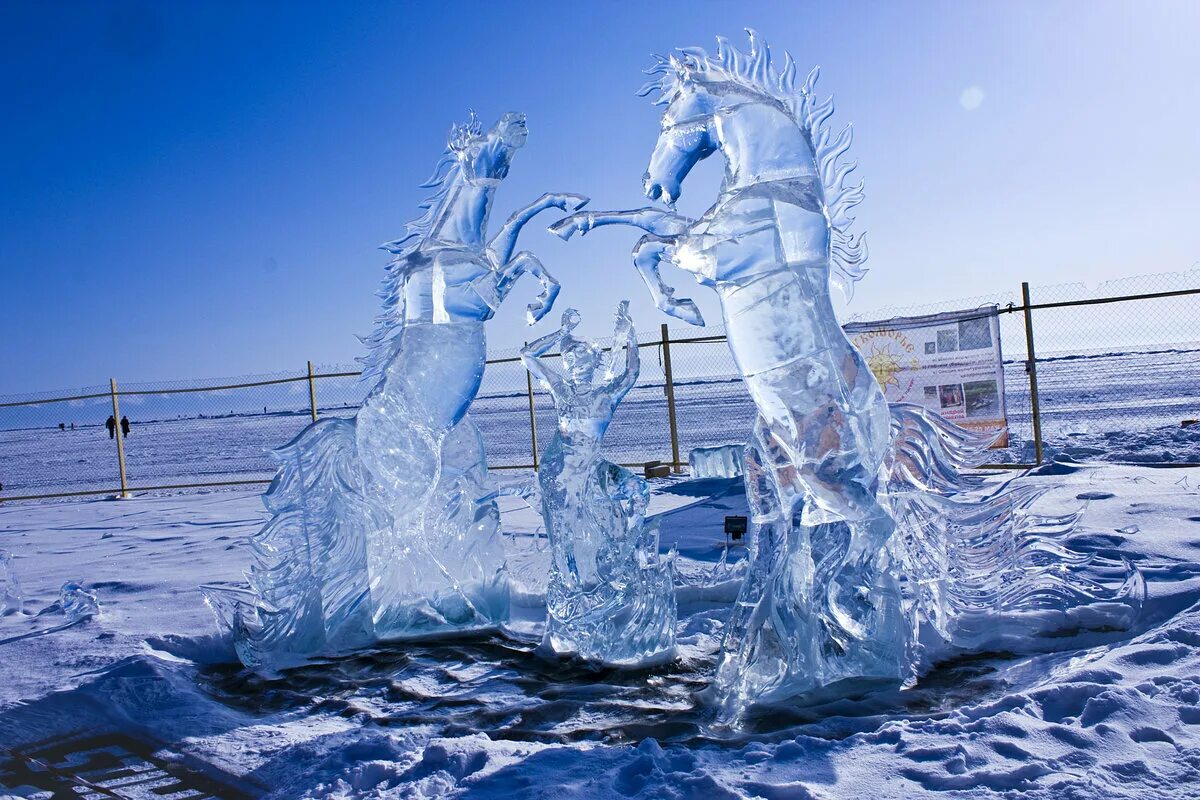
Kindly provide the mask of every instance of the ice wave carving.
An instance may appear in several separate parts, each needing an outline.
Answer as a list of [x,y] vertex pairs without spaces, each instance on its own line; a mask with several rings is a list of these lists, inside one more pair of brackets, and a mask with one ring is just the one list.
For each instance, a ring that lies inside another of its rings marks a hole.
[[935,493],[955,493],[980,487],[985,482],[982,477],[962,474],[961,470],[981,464],[985,451],[998,439],[999,433],[972,432],[953,424],[922,406],[909,403],[891,403],[890,408],[892,446],[889,453],[887,470],[889,488],[898,492],[914,488]]
[[[899,524],[894,546],[905,576],[912,613],[954,648],[973,649],[1003,642],[1006,617],[1034,616],[1046,611],[1052,625],[1061,612],[1091,604],[1107,604],[1103,625],[1131,624],[1146,597],[1142,574],[1125,562],[1112,565],[1126,575],[1116,592],[1080,574],[1094,559],[1070,550],[1061,542],[1077,528],[1079,513],[1055,516],[1035,514],[1029,509],[1051,487],[1005,484],[982,494],[982,478],[962,475],[960,470],[981,464],[994,437],[964,430],[918,405],[892,404],[893,442],[888,467],[888,503]],[[1026,618],[1021,632],[1027,637],[1045,624]]]
[[[601,441],[619,403],[636,382],[639,372],[638,345],[627,302],[618,306],[614,345],[606,364],[600,345],[577,339],[571,333],[580,320],[574,309],[563,313],[562,328],[527,345],[521,352],[526,367],[553,396],[559,424],[541,459],[538,475],[542,511],[553,556],[547,592],[548,617],[545,644],[556,653],[576,655],[587,660],[612,665],[631,666],[666,660],[674,655],[677,611],[674,588],[674,552],[661,557],[657,525],[645,521],[649,492],[647,482],[629,470],[600,458]],[[563,355],[561,372],[541,358],[557,347]]]
[[279,668],[299,663],[305,655],[354,648],[372,640],[365,542],[369,531],[380,527],[384,520],[363,494],[356,450],[354,420],[335,418],[319,420],[273,454],[281,467],[262,499],[272,518],[250,541],[254,562],[247,575],[248,589],[205,588],[206,598],[225,626],[233,631],[235,647],[242,662],[253,668]]
[[[1097,559],[1070,550],[1063,542],[1077,527],[1079,512],[1063,515],[1034,514],[1030,509],[1050,486],[1004,484],[986,493],[974,492],[968,483],[963,490],[930,491],[894,461],[888,500],[900,525],[893,545],[907,580],[909,604],[916,619],[954,649],[974,650],[983,647],[1014,649],[1036,647],[1029,637],[1061,627],[1127,627],[1135,621],[1146,595],[1143,574],[1124,561],[1110,564],[1112,573],[1124,575],[1124,581],[1115,591],[1086,577],[1081,571]],[[938,475],[983,461],[982,446],[972,460],[943,464]],[[1090,606],[1104,608],[1089,623],[1074,610]]]
[[[647,231],[634,248],[634,263],[660,310],[697,326],[704,323],[698,307],[665,282],[659,272],[664,262],[685,270],[719,295],[729,346],[759,413],[744,457],[745,481],[752,512],[751,564],[729,623],[713,691],[724,719],[736,721],[751,704],[778,702],[845,679],[911,680],[919,664],[918,629],[926,621],[950,638],[970,642],[966,618],[976,610],[1021,611],[1051,596],[1058,602],[1084,602],[1098,596],[1137,606],[1137,577],[1116,595],[1080,581],[1071,571],[1074,556],[1054,542],[1071,520],[1041,521],[1027,515],[1029,493],[1017,488],[981,498],[969,495],[979,484],[958,472],[987,442],[912,406],[890,409],[874,376],[837,321],[830,293],[831,279],[848,291],[865,272],[866,243],[851,233],[852,209],[863,200],[862,184],[848,181],[856,163],[842,160],[853,138],[849,126],[836,133],[826,126],[834,103],[815,97],[816,69],[801,83],[789,54],[780,68],[753,31],[747,53],[720,39],[714,56],[695,46],[656,61],[643,94],[657,91],[664,110],[660,134],[644,178],[645,194],[669,207],[571,214],[550,228],[564,239],[606,225],[632,225]],[[691,167],[716,152],[725,158],[725,176],[716,203],[697,221],[673,212]]]
[[528,135],[523,114],[506,114],[487,132],[475,118],[451,130],[447,150],[424,187],[435,189],[401,239],[383,246],[392,255],[380,294],[384,305],[366,345],[363,380],[374,384],[355,419],[317,421],[276,454],[282,466],[264,501],[273,518],[252,540],[254,562],[247,587],[205,587],[210,606],[233,632],[240,658],[249,666],[270,671],[301,662],[310,655],[345,650],[367,642],[496,627],[507,619],[509,598],[494,490],[489,485],[482,436],[466,412],[480,386],[486,355],[485,325],[523,274],[534,276],[542,289],[527,311],[531,325],[550,310],[560,286],[531,252],[514,252],[520,230],[532,218],[549,207],[575,211],[587,201],[580,195],[547,194],[514,213],[492,239],[486,235],[494,194]]

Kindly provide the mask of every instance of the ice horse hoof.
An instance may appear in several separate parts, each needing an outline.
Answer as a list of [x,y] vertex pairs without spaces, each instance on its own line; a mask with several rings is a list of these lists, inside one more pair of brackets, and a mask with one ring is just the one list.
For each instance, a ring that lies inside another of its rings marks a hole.
[[584,234],[591,229],[587,222],[587,217],[586,213],[574,213],[565,217],[548,227],[548,231],[557,236],[565,241],[569,241],[575,233]]

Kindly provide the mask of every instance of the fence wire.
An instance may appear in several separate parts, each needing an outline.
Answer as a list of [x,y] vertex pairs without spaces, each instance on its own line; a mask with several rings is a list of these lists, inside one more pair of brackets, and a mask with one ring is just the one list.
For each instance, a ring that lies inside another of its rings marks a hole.
[[[1200,424],[1184,427],[1183,422],[1200,416],[1200,269],[1106,282],[1094,287],[1072,284],[1032,289],[1028,308],[1011,292],[916,307],[889,308],[849,317],[851,323],[998,305],[1010,447],[995,452],[994,463],[1027,465],[1035,460],[1033,399],[1030,390],[1026,314],[1032,326],[1038,383],[1039,421],[1045,456],[1104,457],[1113,460],[1200,463]],[[0,398],[0,500],[116,492],[121,488],[116,446],[122,416],[131,422],[123,442],[128,490],[268,482],[276,469],[270,451],[293,439],[314,417],[353,416],[369,392],[354,366],[310,365],[295,370],[231,379],[118,384],[115,399],[110,385],[95,385],[64,393],[38,392]],[[608,459],[631,465],[656,460],[672,464],[676,450],[683,465],[692,448],[747,441],[756,413],[720,329],[662,328],[639,332],[640,378],[617,412],[604,440]],[[492,469],[531,468],[554,433],[556,418],[550,396],[528,376],[516,350],[493,353],[470,413],[482,431]],[[666,367],[669,349],[677,441],[672,443]],[[114,398],[119,408],[114,431],[105,425],[114,412]]]

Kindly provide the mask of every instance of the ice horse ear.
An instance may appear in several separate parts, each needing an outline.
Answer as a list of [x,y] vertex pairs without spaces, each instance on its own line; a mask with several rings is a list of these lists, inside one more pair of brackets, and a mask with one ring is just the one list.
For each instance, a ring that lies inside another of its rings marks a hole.
[[452,125],[448,137],[448,148],[450,152],[461,158],[464,154],[468,153],[472,145],[483,133],[482,125],[473,109],[469,113],[467,122],[460,124],[456,123]]

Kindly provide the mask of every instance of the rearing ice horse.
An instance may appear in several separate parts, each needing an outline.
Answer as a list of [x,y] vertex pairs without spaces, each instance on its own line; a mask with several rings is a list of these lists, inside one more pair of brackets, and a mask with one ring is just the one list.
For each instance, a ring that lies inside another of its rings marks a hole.
[[[864,274],[865,244],[849,233],[849,210],[862,201],[862,190],[845,180],[855,166],[838,161],[852,140],[849,127],[834,136],[822,125],[833,112],[832,100],[817,102],[812,92],[817,70],[797,89],[795,65],[789,55],[777,70],[765,45],[750,31],[750,52],[742,54],[720,38],[715,56],[693,47],[659,60],[649,73],[659,76],[640,92],[661,91],[662,129],[643,181],[646,195],[669,206],[617,212],[578,212],[550,228],[563,238],[609,224],[633,225],[648,232],[634,248],[635,264],[660,309],[694,325],[705,324],[694,301],[678,298],[658,273],[663,260],[688,272],[719,295],[730,348],[758,411],[752,446],[747,449],[747,485],[758,531],[759,557],[746,587],[769,580],[809,580],[814,589],[792,594],[812,598],[811,607],[750,609],[755,597],[743,597],[731,626],[718,684],[737,694],[746,678],[732,674],[753,659],[738,649],[783,650],[774,686],[794,694],[798,683],[819,686],[849,676],[894,678],[903,675],[910,638],[899,609],[899,594],[881,560],[896,525],[878,496],[880,471],[890,446],[890,410],[876,379],[838,324],[830,294],[831,275],[852,283]],[[717,202],[697,221],[675,214],[672,208],[693,165],[717,152],[724,156],[725,175]],[[763,613],[792,618],[785,624],[767,625],[779,641],[763,644],[764,626],[750,624],[746,616]],[[758,631],[756,643],[736,641],[748,625]],[[808,566],[780,570],[786,560],[803,559]],[[769,699],[773,686],[759,687],[759,699]]]
[[503,580],[503,552],[495,536],[499,516],[493,501],[485,499],[486,461],[481,433],[466,413],[480,386],[486,359],[485,325],[524,273],[536,277],[542,292],[527,309],[530,325],[549,312],[560,287],[531,252],[514,252],[520,230],[534,215],[552,207],[574,212],[588,201],[581,195],[548,193],[514,214],[490,241],[487,226],[495,193],[527,136],[524,115],[506,114],[486,133],[475,119],[452,130],[446,154],[425,185],[438,189],[422,206],[427,213],[407,226],[406,236],[383,247],[394,254],[382,291],[383,309],[368,343],[364,379],[379,379],[358,414],[357,445],[370,493],[379,497],[390,518],[367,537],[373,625],[377,638],[399,637],[495,625],[507,616],[507,586]]
[[[1040,490],[1029,485],[1003,486],[979,497],[956,470],[978,460],[991,439],[966,431],[915,405],[888,405],[876,380],[837,322],[830,294],[830,279],[852,283],[864,273],[865,243],[850,234],[850,210],[862,200],[862,186],[846,183],[855,164],[840,161],[852,138],[848,127],[834,136],[824,125],[834,106],[814,98],[815,69],[798,89],[790,55],[779,69],[752,31],[748,54],[719,39],[715,57],[696,47],[657,61],[643,94],[659,89],[666,112],[645,179],[646,194],[669,209],[573,213],[550,228],[564,238],[608,224],[632,225],[647,231],[634,249],[634,262],[661,310],[695,325],[704,324],[695,303],[677,298],[658,272],[664,260],[688,272],[719,295],[729,344],[758,412],[746,460],[745,482],[755,525],[751,565],[728,624],[713,689],[726,718],[737,718],[750,704],[778,702],[843,679],[907,680],[916,676],[918,626],[925,626],[955,647],[977,647],[1010,611],[1026,638],[1027,611],[1067,608],[1097,601],[1125,606],[1123,625],[1135,619],[1146,589],[1139,572],[1125,564],[1126,581],[1115,593],[1073,572],[1079,560],[1054,540],[1073,528],[1075,516],[1050,519],[1025,512]],[[698,221],[679,216],[672,208],[693,165],[716,152],[725,158],[725,177],[717,201]]]
[[495,193],[527,136],[524,115],[506,114],[486,133],[475,118],[451,130],[447,150],[424,187],[435,189],[401,239],[383,246],[393,255],[380,293],[384,305],[369,338],[362,380],[372,387],[355,418],[327,418],[313,423],[276,454],[282,465],[264,500],[273,518],[252,540],[255,561],[247,590],[208,589],[209,602],[234,630],[239,655],[249,666],[277,669],[319,653],[337,652],[373,641],[486,628],[502,623],[509,611],[503,552],[497,537],[499,515],[489,486],[482,436],[466,413],[481,384],[486,358],[485,325],[524,273],[536,277],[542,289],[527,311],[531,325],[550,310],[560,287],[531,252],[514,252],[521,227],[550,207],[574,212],[588,201],[575,194],[547,194],[518,210],[489,241],[487,224]]

